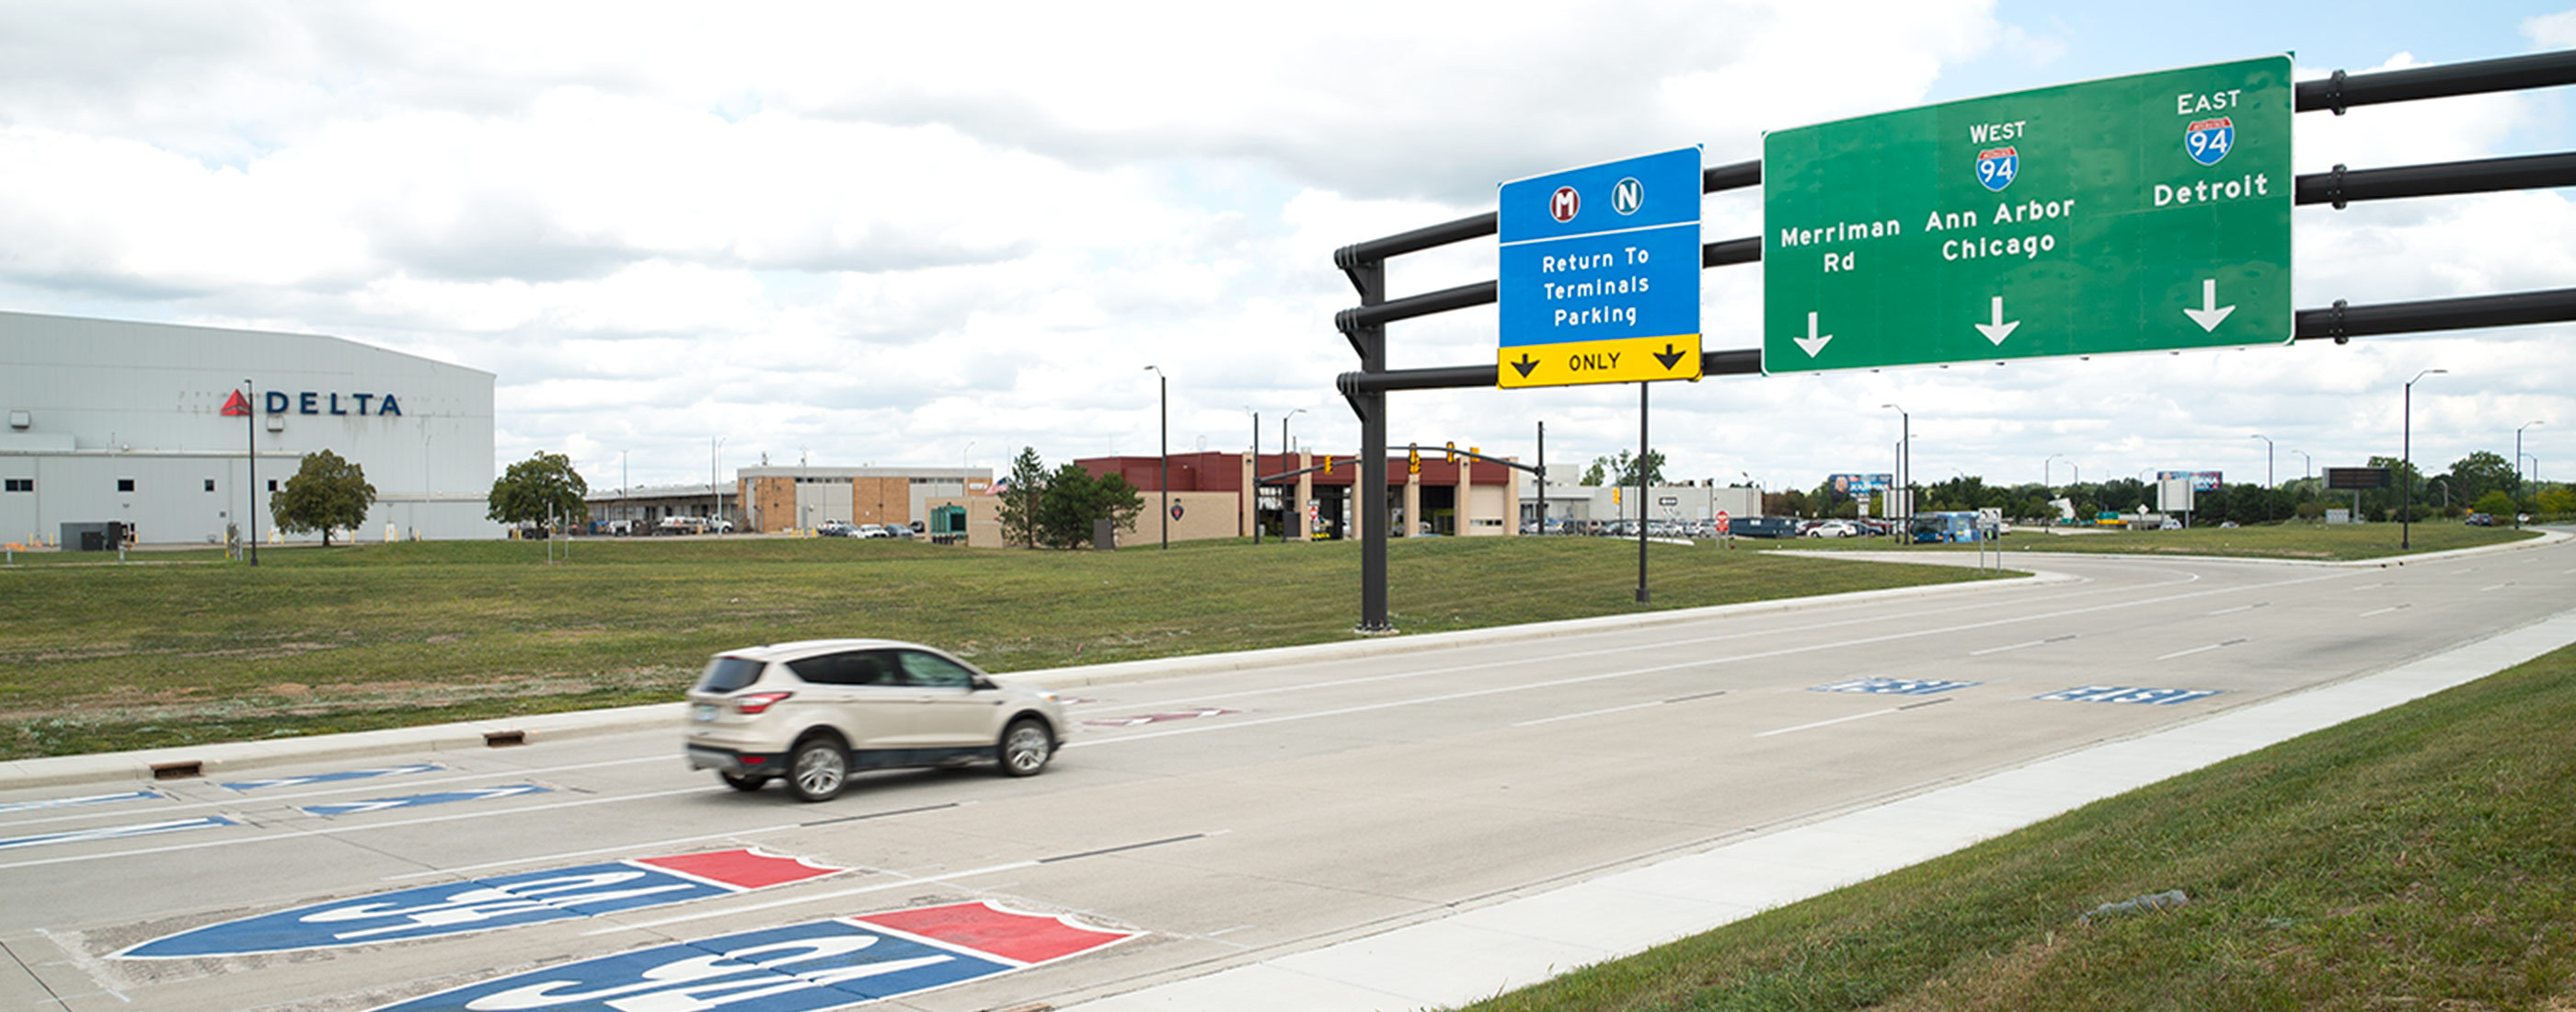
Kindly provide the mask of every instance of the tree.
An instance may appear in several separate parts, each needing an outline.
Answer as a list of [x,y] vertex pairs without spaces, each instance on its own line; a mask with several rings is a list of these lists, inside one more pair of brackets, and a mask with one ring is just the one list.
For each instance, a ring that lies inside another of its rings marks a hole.
[[1076,463],[1066,463],[1047,476],[1036,519],[1038,543],[1055,548],[1078,548],[1092,543],[1093,525],[1099,519],[1110,519],[1118,530],[1133,531],[1144,504],[1140,492],[1118,474],[1095,477]]
[[[1636,457],[1623,448],[1615,457],[1597,457],[1586,477],[1586,484],[1599,486],[1605,482],[1593,479],[1605,479],[1607,484],[1633,488],[1638,482]],[[1649,450],[1645,456],[1648,484],[1661,484],[1665,482],[1662,470],[1667,458],[1659,451]]]
[[587,485],[566,455],[537,452],[528,459],[508,466],[503,477],[495,481],[488,498],[487,518],[507,524],[532,524],[549,527],[558,519],[569,526],[587,520]]
[[1000,499],[999,518],[1005,542],[1034,548],[1038,542],[1038,518],[1047,480],[1046,468],[1032,447],[1024,447],[1015,460]]
[[354,529],[364,523],[377,491],[366,481],[362,468],[326,449],[303,456],[299,469],[271,498],[270,509],[279,527],[289,532],[319,531],[327,548],[334,528]]
[[2470,508],[2474,511],[2488,514],[2492,517],[2500,517],[2509,520],[2518,512],[2517,504],[2510,494],[2501,489],[2493,489],[2475,501]]
[[2478,451],[2450,464],[2449,483],[2455,496],[2464,501],[2479,501],[2489,492],[2501,490],[2509,495],[2520,494],[2519,483],[2514,467],[2497,454],[2487,451]]

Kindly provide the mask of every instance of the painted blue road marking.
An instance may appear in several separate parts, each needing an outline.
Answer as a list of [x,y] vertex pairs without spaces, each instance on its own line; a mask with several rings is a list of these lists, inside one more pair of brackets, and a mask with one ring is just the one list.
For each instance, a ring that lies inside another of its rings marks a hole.
[[667,945],[530,972],[384,1007],[378,1012],[462,1012],[469,1009],[547,1010],[551,1012],[624,1012],[635,1009],[702,1009],[722,1005],[735,1012],[816,1012],[943,986],[1012,970],[1013,965],[840,921],[824,921],[724,936],[687,944]]
[[147,942],[115,954],[128,959],[223,957],[404,941],[605,914],[740,893],[832,875],[844,869],[746,849],[638,858],[445,883],[347,898],[200,927]]
[[2033,697],[2037,700],[2103,703],[2171,705],[2221,694],[2221,690],[2199,690],[2087,685]]
[[154,790],[138,790],[136,791],[67,798],[0,803],[0,813],[82,806],[133,800],[158,799],[167,797]]
[[1911,679],[1862,678],[1820,686],[1810,687],[1812,691],[1891,695],[1930,695],[1983,684],[1979,682]]
[[115,839],[220,826],[240,825],[232,819],[208,816],[197,818],[69,831],[14,838],[0,839],[0,850],[22,847]]
[[300,806],[299,810],[308,814],[325,816],[353,814],[454,802],[493,799],[526,794],[543,793],[549,790],[531,783],[480,789],[431,793],[353,802]]
[[464,1010],[553,1010],[557,1012],[684,1012],[722,1007],[731,1012],[826,1012],[1035,966],[1095,951],[1136,937],[1137,932],[1093,929],[1061,917],[1013,912],[983,901],[884,912],[740,933],[543,968],[382,1007],[374,1012],[460,1012]]
[[263,789],[363,779],[394,775],[415,774],[442,770],[447,767],[432,762],[400,766],[335,772],[304,776],[222,783],[220,786],[239,792]]

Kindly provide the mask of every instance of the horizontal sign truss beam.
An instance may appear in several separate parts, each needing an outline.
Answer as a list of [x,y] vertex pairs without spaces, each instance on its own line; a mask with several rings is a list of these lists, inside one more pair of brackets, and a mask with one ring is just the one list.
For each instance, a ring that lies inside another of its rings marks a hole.
[[[2360,306],[2342,304],[2329,308],[2298,310],[2295,314],[2297,340],[2331,339],[2342,343],[2351,337],[2576,321],[2576,288]],[[1339,374],[1335,383],[1346,397],[1381,391],[1494,387],[1496,365],[1472,365]],[[1747,375],[1761,372],[1760,349],[1704,352],[1702,375]]]
[[[1348,273],[1366,264],[1379,263],[1390,257],[1495,234],[1499,227],[1499,212],[1480,214],[1339,248],[1334,255],[1335,266]],[[1761,182],[1761,163],[1758,159],[1707,168],[1702,173],[1703,193],[1756,186]]]
[[2346,202],[2531,189],[2544,189],[2576,185],[2576,153],[2556,153],[2351,171],[2340,166],[2329,172],[2301,175],[2296,179],[2295,202],[2300,205],[2331,204],[2340,209]]
[[[2576,153],[2558,153],[2361,170],[2340,169],[2296,177],[2295,204],[2311,205],[2484,192],[2576,186]],[[1363,328],[1495,302],[1498,283],[1488,280],[1337,312],[1334,324],[1346,335]],[[1763,246],[1760,235],[1703,244],[1702,267],[1759,262]]]
[[2295,111],[2332,111],[2340,115],[2347,107],[2464,95],[2576,84],[2576,50],[2353,75],[2338,70],[2328,78],[2298,83],[2295,87]]

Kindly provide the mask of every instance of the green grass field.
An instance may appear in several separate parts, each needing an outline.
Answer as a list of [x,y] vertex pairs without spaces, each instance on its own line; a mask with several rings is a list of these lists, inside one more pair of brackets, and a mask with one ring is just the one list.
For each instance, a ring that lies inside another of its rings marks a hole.
[[[2401,548],[2401,532],[2397,524],[2335,525],[2292,523],[2232,528],[2196,528],[2177,531],[2097,529],[2065,535],[2023,526],[2006,535],[2000,543],[2008,553],[2045,552],[2220,556],[2324,561],[2352,561],[2497,544],[2539,536],[2536,531],[2471,527],[2452,520],[2415,524],[2405,539],[2412,548]],[[1795,542],[1756,542],[1767,547],[1840,550],[1974,552],[1976,545],[1893,545],[1887,538],[1850,538],[1842,539],[1801,539]]]
[[[1930,862],[1470,1007],[1475,1012],[1641,1012],[1645,1010],[2576,1009],[2576,711],[2576,646],[2479,682],[2108,800]],[[2188,894],[2188,906],[2076,922],[2096,905],[2177,889]]]
[[[1349,639],[1358,617],[1358,544],[1195,543],[1111,552],[978,551],[905,542],[840,539],[605,539],[574,542],[567,562],[548,564],[544,544],[512,542],[415,543],[264,551],[255,569],[199,551],[133,553],[131,565],[95,553],[34,554],[0,578],[0,759],[267,737],[674,700],[714,651],[751,644],[820,637],[875,636],[934,643],[998,672]],[[1589,539],[1443,539],[1399,541],[1390,546],[1390,616],[1402,632],[1421,633],[1638,611],[1635,544]],[[1654,610],[1979,578],[1969,570],[1776,557],[1753,551],[1655,545],[1650,558]]]

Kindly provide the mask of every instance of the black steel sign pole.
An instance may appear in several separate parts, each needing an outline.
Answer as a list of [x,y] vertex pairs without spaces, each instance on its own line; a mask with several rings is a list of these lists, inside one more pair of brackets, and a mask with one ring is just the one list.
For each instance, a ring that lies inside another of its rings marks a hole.
[[1640,382],[1639,386],[1640,398],[1640,445],[1636,468],[1638,487],[1638,583],[1635,600],[1641,604],[1651,602],[1647,580],[1647,506],[1650,489],[1651,472],[1647,455],[1649,451],[1648,430],[1648,394],[1651,384]]

